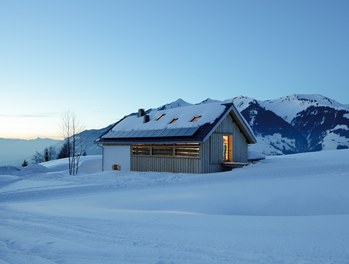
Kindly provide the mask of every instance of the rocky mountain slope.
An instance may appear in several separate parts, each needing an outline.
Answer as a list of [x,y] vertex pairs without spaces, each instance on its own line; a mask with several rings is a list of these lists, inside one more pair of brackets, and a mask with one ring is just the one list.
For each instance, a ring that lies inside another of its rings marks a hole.
[[250,148],[263,152],[268,155],[273,154],[283,154],[336,149],[349,148],[349,105],[341,104],[329,98],[319,95],[292,95],[273,100],[259,101],[251,98],[243,97],[237,97],[232,100],[238,109],[250,125],[257,137],[258,143]]

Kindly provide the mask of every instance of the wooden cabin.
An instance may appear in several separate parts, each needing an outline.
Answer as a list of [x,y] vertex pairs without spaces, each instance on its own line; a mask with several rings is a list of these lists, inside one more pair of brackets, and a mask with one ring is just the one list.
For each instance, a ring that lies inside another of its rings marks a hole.
[[159,110],[150,110],[146,112],[141,109],[136,113],[128,115],[119,121],[96,141],[103,149],[103,170],[150,171],[184,173],[206,173],[223,171],[232,167],[248,164],[248,145],[256,143],[256,139],[248,124],[232,103],[226,104],[214,102],[196,105],[191,105]]

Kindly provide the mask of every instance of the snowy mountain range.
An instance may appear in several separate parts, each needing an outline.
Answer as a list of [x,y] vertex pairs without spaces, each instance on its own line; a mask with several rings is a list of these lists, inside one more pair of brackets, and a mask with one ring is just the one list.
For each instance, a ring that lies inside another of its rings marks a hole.
[[258,142],[253,148],[268,155],[296,153],[314,151],[349,148],[349,105],[341,104],[329,98],[319,95],[302,95],[298,94],[279,98],[274,100],[259,101],[251,98],[243,97],[237,97],[233,99],[233,102],[248,122],[256,135]]
[[[276,155],[325,150],[349,148],[349,105],[340,104],[334,100],[321,95],[315,95],[296,94],[272,100],[262,101],[247,97],[241,96],[223,101],[224,102],[233,102],[234,104],[249,124],[257,137],[257,144],[251,146],[251,150],[258,151],[266,155]],[[175,107],[186,106],[190,104],[180,99],[173,102],[162,106],[157,109],[166,109]],[[213,102],[217,102],[217,100],[207,99],[198,104],[205,104]]]

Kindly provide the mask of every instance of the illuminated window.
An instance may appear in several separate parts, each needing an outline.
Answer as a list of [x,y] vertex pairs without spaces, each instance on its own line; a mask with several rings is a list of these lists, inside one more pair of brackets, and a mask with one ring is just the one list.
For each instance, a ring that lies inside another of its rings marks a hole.
[[224,135],[223,138],[223,161],[228,162],[232,161],[232,135]]
[[178,119],[179,118],[175,118],[173,119],[168,123],[170,124],[174,124]]
[[197,116],[193,118],[190,122],[198,122],[200,120],[201,116]]
[[161,114],[156,118],[157,122],[159,120],[167,114],[161,113],[163,114]]

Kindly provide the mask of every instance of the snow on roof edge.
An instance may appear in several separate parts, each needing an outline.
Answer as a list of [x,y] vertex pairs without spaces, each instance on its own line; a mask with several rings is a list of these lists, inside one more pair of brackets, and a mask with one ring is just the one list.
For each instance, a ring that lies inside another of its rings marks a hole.
[[[167,129],[180,128],[199,127],[203,125],[208,123],[212,123],[223,113],[226,108],[226,106],[220,102],[216,103],[193,105],[189,105],[161,110],[155,109],[150,110],[147,114],[149,117],[149,121],[144,123],[143,116],[139,117],[138,115],[131,115],[127,116],[118,122],[112,129],[112,131],[129,131],[146,130]],[[197,120],[193,121],[196,116]]]

